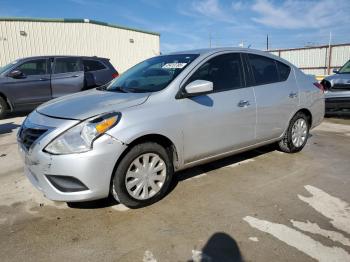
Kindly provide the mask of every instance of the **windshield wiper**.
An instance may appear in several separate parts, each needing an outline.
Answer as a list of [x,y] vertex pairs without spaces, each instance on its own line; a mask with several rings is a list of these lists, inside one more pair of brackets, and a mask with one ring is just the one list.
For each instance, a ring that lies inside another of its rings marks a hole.
[[107,86],[105,85],[100,86],[96,87],[96,90],[106,90]]
[[127,91],[122,87],[121,86],[113,87],[113,89],[107,89],[107,85],[102,85],[104,86],[100,86],[95,89],[100,90],[112,92],[117,92],[128,93],[128,91]]
[[121,86],[117,86],[115,87],[111,90],[110,91],[122,92],[123,93],[128,93],[128,91],[126,91],[126,89]]

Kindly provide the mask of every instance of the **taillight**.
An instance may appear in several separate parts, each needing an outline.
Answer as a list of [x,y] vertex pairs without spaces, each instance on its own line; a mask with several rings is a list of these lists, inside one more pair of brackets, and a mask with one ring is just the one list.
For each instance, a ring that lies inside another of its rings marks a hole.
[[115,73],[113,73],[112,76],[113,79],[118,77],[119,75],[117,72]]
[[320,83],[317,82],[313,83],[314,85],[315,86],[322,91],[323,94],[325,90],[325,89],[323,85]]

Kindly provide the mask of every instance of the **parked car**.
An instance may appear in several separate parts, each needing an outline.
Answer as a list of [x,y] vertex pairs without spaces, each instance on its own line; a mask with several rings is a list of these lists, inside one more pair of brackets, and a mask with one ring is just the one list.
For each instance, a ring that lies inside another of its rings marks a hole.
[[97,57],[57,56],[39,56],[37,57],[30,57],[17,60],[0,69],[0,119],[3,118],[8,111],[23,110],[31,110],[44,102],[57,97],[91,88],[108,83],[119,74],[111,64],[108,59]]
[[323,90],[313,83],[313,79],[288,62],[265,52],[236,48],[219,48],[175,53],[151,58],[131,68],[104,88],[99,88],[55,99],[39,107],[26,118],[18,133],[18,144],[25,163],[25,173],[31,182],[51,200],[72,202],[106,198],[110,193],[119,201],[129,207],[140,207],[158,201],[166,194],[175,171],[198,165],[267,144],[277,143],[282,151],[290,153],[299,152],[307,142],[309,131],[324,119],[324,99]]
[[335,74],[327,77],[320,82],[325,88],[326,92],[325,93],[325,100],[326,112],[331,112],[343,110],[350,110],[350,60],[344,64],[339,70],[335,70],[333,71]]

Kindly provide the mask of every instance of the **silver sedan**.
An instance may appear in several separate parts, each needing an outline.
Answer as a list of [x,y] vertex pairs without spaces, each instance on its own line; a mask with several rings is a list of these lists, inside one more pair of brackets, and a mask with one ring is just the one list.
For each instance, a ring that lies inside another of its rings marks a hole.
[[106,86],[56,99],[39,107],[27,117],[18,133],[19,149],[25,161],[25,173],[34,186],[50,199],[69,202],[99,199],[112,195],[120,202],[130,207],[140,207],[154,203],[164,197],[171,183],[174,172],[268,144],[276,143],[282,151],[290,153],[299,152],[306,144],[310,130],[322,121],[324,114],[324,95],[321,87],[289,62],[267,53],[255,50],[235,48],[222,48],[181,52],[154,57],[137,64]]

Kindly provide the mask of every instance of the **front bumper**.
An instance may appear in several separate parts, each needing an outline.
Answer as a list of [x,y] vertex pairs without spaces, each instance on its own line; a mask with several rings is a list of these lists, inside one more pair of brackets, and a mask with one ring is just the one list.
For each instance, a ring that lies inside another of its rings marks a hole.
[[348,97],[333,97],[327,98],[325,99],[325,103],[326,111],[335,110],[350,109],[350,96]]
[[[63,131],[57,131],[58,127],[52,131],[46,134],[33,144],[28,151],[19,143],[19,151],[25,163],[24,171],[30,182],[48,198],[57,201],[74,202],[92,200],[103,198],[108,196],[110,191],[110,185],[111,179],[115,165],[118,159],[127,146],[121,142],[107,134],[103,135],[94,142],[92,150],[84,153],[64,155],[52,155],[43,151],[43,149],[57,134]],[[80,182],[86,187],[82,190],[73,192],[66,192],[50,181],[48,176],[63,177],[71,177]],[[66,120],[54,120],[57,121],[68,121]],[[45,117],[41,115],[40,118]]]

